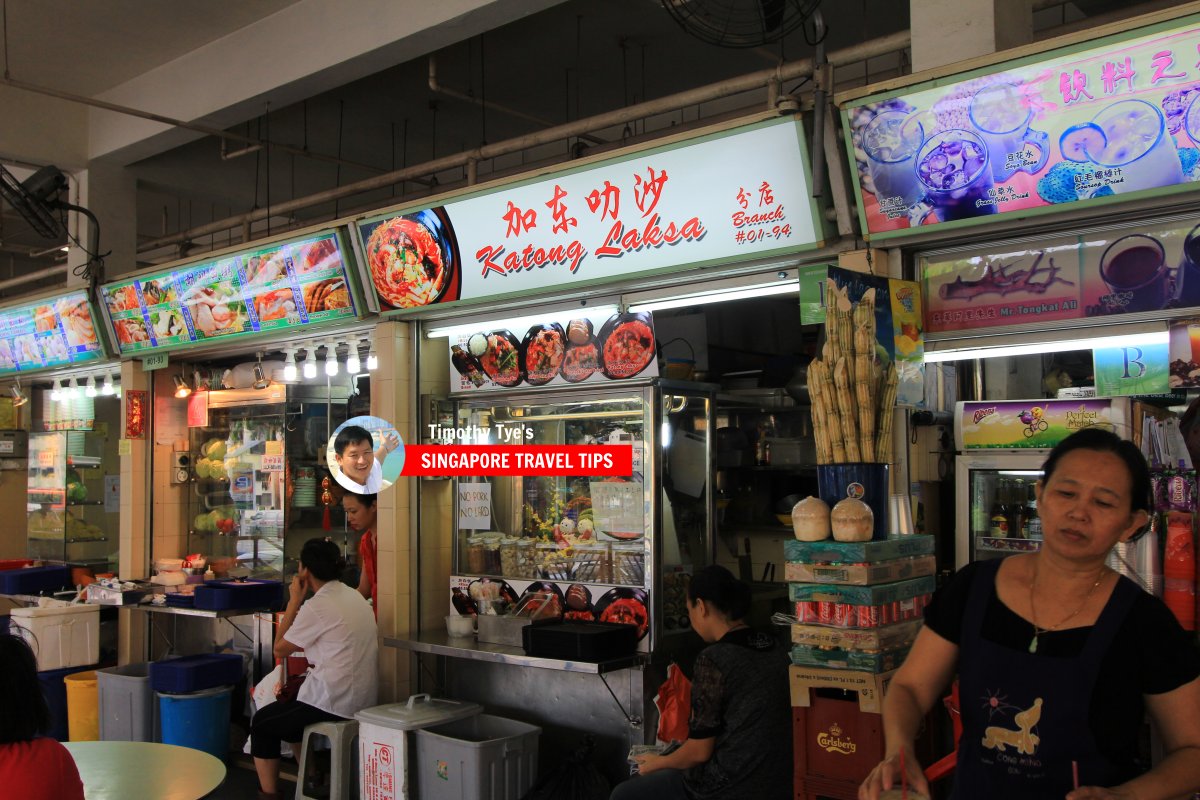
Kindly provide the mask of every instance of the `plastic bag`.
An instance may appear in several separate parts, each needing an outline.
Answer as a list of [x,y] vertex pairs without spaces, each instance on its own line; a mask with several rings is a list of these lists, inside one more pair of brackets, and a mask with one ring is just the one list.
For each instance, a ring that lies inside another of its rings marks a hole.
[[659,743],[682,742],[688,738],[689,731],[688,727],[691,709],[691,694],[692,684],[675,663],[668,666],[667,677],[654,699],[655,704],[659,711],[659,722],[656,735]]
[[591,736],[586,736],[581,746],[561,764],[534,784],[520,800],[607,800],[611,791],[611,786],[592,762],[593,752],[595,743]]

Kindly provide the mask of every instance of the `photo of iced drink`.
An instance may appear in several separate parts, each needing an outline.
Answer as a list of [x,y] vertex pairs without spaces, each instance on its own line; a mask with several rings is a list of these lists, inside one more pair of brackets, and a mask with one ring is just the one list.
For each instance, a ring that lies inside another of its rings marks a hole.
[[951,129],[932,136],[922,146],[917,157],[917,175],[926,190],[926,198],[934,207],[939,220],[943,222],[992,214],[997,211],[993,198],[989,197],[989,190],[994,186],[986,145],[977,134],[961,129]]
[[[1019,87],[1011,83],[997,83],[981,89],[972,96],[969,112],[972,123],[987,145],[993,178],[998,183],[1005,181],[1018,171],[1034,174],[1044,167],[1049,156],[1048,133],[1030,128],[1034,113]],[[1032,148],[1036,155],[1026,153],[1027,146]]]
[[1142,234],[1131,234],[1111,243],[1102,254],[1100,268],[1101,277],[1111,293],[1110,306],[1125,313],[1158,310],[1164,306],[1166,299],[1167,273],[1164,248],[1158,240]]
[[867,157],[868,170],[875,188],[876,197],[882,207],[902,203],[903,207],[910,207],[920,200],[925,192],[917,178],[913,159],[922,143],[923,131],[921,124],[904,112],[888,111],[876,115],[866,127],[862,136],[863,147]]
[[1077,162],[1089,162],[1103,169],[1117,171],[1102,179],[1116,193],[1125,193],[1173,185],[1185,181],[1174,139],[1167,130],[1164,117],[1158,108],[1142,100],[1125,100],[1113,104],[1100,111],[1092,121],[1068,128],[1060,139],[1060,148],[1065,159]]

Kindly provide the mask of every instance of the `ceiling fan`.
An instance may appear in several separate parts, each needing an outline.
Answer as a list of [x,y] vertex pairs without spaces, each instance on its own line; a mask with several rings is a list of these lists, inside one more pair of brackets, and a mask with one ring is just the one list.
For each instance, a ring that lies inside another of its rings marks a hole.
[[820,6],[822,0],[661,0],[663,6],[681,27],[691,35],[711,44],[731,48],[752,48],[778,41],[805,23]]

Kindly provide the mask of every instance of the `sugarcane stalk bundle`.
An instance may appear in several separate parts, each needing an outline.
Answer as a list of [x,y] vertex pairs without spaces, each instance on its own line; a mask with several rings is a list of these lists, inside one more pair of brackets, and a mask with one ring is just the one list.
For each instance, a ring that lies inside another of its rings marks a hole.
[[821,349],[821,357],[810,364],[808,374],[818,463],[887,462],[891,454],[892,419],[896,398],[897,375],[894,363],[882,371],[876,364],[875,290],[867,289],[858,303],[850,303],[847,292],[829,283],[824,342]]

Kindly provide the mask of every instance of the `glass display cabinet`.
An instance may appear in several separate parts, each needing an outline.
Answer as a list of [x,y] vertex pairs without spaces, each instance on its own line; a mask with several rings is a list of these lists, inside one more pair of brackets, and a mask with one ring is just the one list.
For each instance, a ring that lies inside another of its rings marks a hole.
[[[294,387],[274,385],[265,390],[230,390],[209,392],[207,425],[189,428],[192,475],[190,480],[187,553],[204,553],[215,572],[279,580],[288,579],[295,571],[299,550],[308,538],[346,531],[340,504],[329,507],[331,530],[323,529],[324,508],[321,504],[321,478],[328,474],[323,453],[332,431],[348,417],[346,391],[320,400],[297,393]],[[344,552],[356,552],[357,533],[353,541],[338,541]]]
[[90,567],[99,572],[111,571],[116,565],[119,500],[116,494],[106,503],[108,469],[99,454],[103,438],[91,431],[31,433],[29,437],[28,481],[28,551],[31,558],[68,562]]
[[710,489],[715,386],[659,380],[610,387],[562,388],[468,396],[455,400],[455,426],[473,436],[457,443],[557,445],[628,444],[633,447],[633,474],[627,477],[587,476],[457,478],[453,571],[450,590],[451,613],[503,613],[529,598],[549,608],[541,614],[569,619],[634,623],[639,626],[641,652],[654,651],[665,636],[687,630],[686,581],[692,569],[711,563],[713,542],[713,493]]

